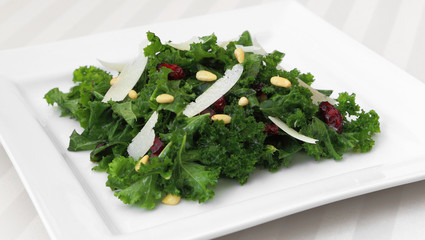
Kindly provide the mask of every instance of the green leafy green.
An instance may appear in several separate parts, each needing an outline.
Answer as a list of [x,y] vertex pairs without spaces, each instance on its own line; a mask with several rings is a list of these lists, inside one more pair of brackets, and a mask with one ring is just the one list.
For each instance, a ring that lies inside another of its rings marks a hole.
[[[221,78],[226,70],[238,63],[234,54],[237,45],[252,46],[254,42],[249,32],[245,30],[237,40],[229,42],[225,47],[219,46],[216,34],[200,37],[200,42],[192,43],[189,50],[180,50],[161,42],[160,38],[151,32],[146,33],[149,44],[142,51],[149,61],[133,89],[139,94],[136,99],[125,98],[121,101],[102,103],[103,97],[110,87],[111,74],[99,68],[88,66],[78,67],[73,74],[74,86],[66,93],[54,87],[43,96],[49,105],[56,105],[62,115],[79,121],[81,128],[71,132],[68,151],[90,151],[90,159],[94,165],[93,170],[105,172],[108,176],[106,184],[123,203],[152,210],[163,197],[171,193],[185,199],[202,203],[213,198],[215,188],[220,178],[230,178],[242,185],[246,183],[253,172],[259,168],[274,172],[295,164],[294,157],[301,152],[317,160],[330,159],[341,160],[346,152],[369,152],[374,144],[374,135],[380,132],[379,117],[375,110],[366,111],[356,104],[356,94],[340,93],[335,106],[343,117],[343,131],[338,133],[326,124],[316,104],[312,103],[310,90],[299,85],[299,79],[309,85],[315,81],[312,73],[302,73],[297,69],[284,69],[279,66],[285,54],[277,50],[265,55],[245,51],[244,70],[240,79],[224,96],[225,104],[224,110],[214,104],[200,114],[190,118],[182,114],[186,107],[214,83],[196,80],[196,73],[200,70],[207,70]],[[154,112],[158,112],[158,120],[154,128],[158,145],[153,146],[146,154],[150,156],[146,165],[128,155],[127,148]],[[305,143],[292,137],[272,124],[268,116],[277,117],[300,133],[319,140],[316,144]],[[176,80],[169,79],[169,75],[173,70],[166,67],[159,68],[161,63],[176,64],[184,70],[184,77]],[[278,76],[288,79],[292,84],[288,89],[271,85],[270,78],[274,76]],[[156,102],[156,97],[164,93],[174,96],[174,102],[163,104]],[[210,120],[211,114],[225,114],[231,117],[230,123]],[[238,106],[240,97],[246,97],[249,103],[245,106]],[[330,96],[333,90],[319,90],[323,95]]]
[[288,94],[281,94],[277,93],[273,94],[271,98],[261,103],[260,106],[261,111],[268,116],[276,117],[286,122],[287,125],[293,128],[300,128],[305,126],[311,121],[312,117],[316,114],[318,110],[317,106],[312,103],[311,98],[312,94],[307,88],[296,86],[294,86]]

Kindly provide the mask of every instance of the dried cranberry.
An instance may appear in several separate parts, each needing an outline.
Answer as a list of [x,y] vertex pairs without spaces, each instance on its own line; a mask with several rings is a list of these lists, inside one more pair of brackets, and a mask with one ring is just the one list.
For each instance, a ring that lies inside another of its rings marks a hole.
[[265,131],[264,129],[263,133],[267,133],[273,135],[279,135],[280,133],[279,134],[279,129],[277,125],[273,124],[265,124]]
[[216,102],[213,103],[213,107],[216,112],[223,112],[223,110],[226,105],[225,97],[223,94],[223,96],[219,98]]
[[100,143],[94,148],[96,149],[101,147],[107,144],[103,142],[101,143]]
[[261,103],[267,100],[268,98],[268,96],[266,94],[262,93],[258,96],[259,103],[260,102]]
[[168,75],[168,79],[172,80],[176,80],[181,79],[185,77],[185,74],[182,68],[179,66],[175,64],[162,63],[157,66],[157,68],[158,70],[164,67],[171,69],[174,72],[169,73]]
[[341,133],[343,128],[343,117],[340,113],[333,105],[326,101],[320,103],[319,107],[319,111],[324,120],[327,125],[333,129],[338,133]]
[[217,113],[212,108],[208,107],[207,109],[203,110],[200,114],[202,115],[208,113],[210,114],[210,118]]
[[253,86],[253,88],[256,92],[256,95],[259,96],[264,93],[262,93],[262,89],[265,85],[265,83],[261,82],[258,84]]
[[153,144],[150,148],[151,152],[152,152],[151,157],[156,156],[157,156],[161,153],[164,148],[165,145],[164,144],[161,140],[160,137],[155,137],[154,143]]

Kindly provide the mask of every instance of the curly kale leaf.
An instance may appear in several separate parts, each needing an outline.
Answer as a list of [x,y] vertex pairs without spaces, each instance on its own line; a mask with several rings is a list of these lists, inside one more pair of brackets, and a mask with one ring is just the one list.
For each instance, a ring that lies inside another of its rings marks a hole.
[[366,152],[370,151],[375,143],[372,137],[377,133],[381,132],[380,131],[379,115],[373,110],[367,112],[359,107],[355,99],[356,95],[344,92],[339,94],[337,107],[338,109],[345,118],[343,134],[345,138],[350,140],[354,151]]
[[227,177],[236,179],[242,184],[246,183],[250,173],[255,170],[255,165],[260,158],[262,154],[264,140],[267,134],[263,133],[264,128],[264,124],[260,122],[256,122],[255,118],[245,111],[245,109],[235,104],[231,105],[225,107],[224,112],[228,114],[232,117],[231,123],[227,126],[221,121],[217,121],[212,124],[206,125],[200,132],[200,136],[197,142],[200,153],[199,155],[202,156],[201,163],[214,168],[220,169],[222,175]]
[[[172,192],[177,193],[184,198],[204,202],[214,197],[214,189],[219,176],[219,171],[207,167],[198,163],[191,161],[191,158],[185,158],[187,133],[183,130],[173,132],[174,137],[172,135],[173,142],[178,142],[182,144],[179,145],[175,144],[177,152],[174,158],[174,165],[170,181],[171,185],[176,189]],[[166,188],[170,189],[170,185]]]
[[[84,130],[80,133],[74,131],[70,138],[69,151],[91,150],[90,160],[98,164],[92,169],[108,172],[107,184],[124,203],[150,209],[154,208],[161,198],[170,193],[192,200],[203,202],[213,198],[215,186],[220,176],[235,179],[241,184],[246,183],[251,173],[258,167],[274,171],[282,167],[289,167],[295,154],[302,150],[317,160],[327,158],[342,159],[342,154],[348,151],[368,152],[374,144],[373,136],[380,131],[378,114],[373,110],[366,112],[355,103],[355,94],[342,93],[338,96],[336,107],[344,117],[344,128],[340,135],[323,122],[317,107],[311,100],[311,92],[298,84],[299,78],[309,85],[315,80],[311,73],[304,74],[296,69],[286,70],[278,66],[285,54],[278,51],[263,55],[245,52],[244,71],[239,81],[225,96],[227,105],[223,113],[231,116],[231,122],[225,125],[223,121],[211,121],[208,114],[188,118],[182,113],[186,106],[214,83],[197,81],[195,75],[198,70],[207,70],[222,78],[225,71],[237,63],[234,53],[236,45],[253,46],[251,35],[246,30],[238,40],[229,42],[225,48],[218,45],[214,34],[200,38],[200,42],[192,43],[189,50],[180,50],[164,43],[153,33],[147,32],[147,38],[150,44],[142,50],[148,58],[146,69],[133,89],[138,93],[138,98],[133,100],[127,97],[123,101],[102,103],[103,96],[110,87],[111,74],[91,66],[78,68],[73,75],[74,85],[67,94],[56,88],[49,91],[45,96],[47,103],[52,105],[57,104],[62,116],[68,116],[79,121]],[[136,172],[135,168],[137,161],[128,156],[127,149],[128,145],[154,111],[158,112],[159,118],[154,130],[166,146],[159,155],[150,158],[148,164],[141,164]],[[315,144],[303,143],[280,131],[278,135],[265,134],[265,124],[269,123],[268,116],[278,117],[291,127],[303,134],[320,140]],[[168,80],[171,70],[165,67],[158,69],[160,63],[175,64],[183,68],[186,76],[178,80]],[[288,79],[293,85],[289,88],[281,88],[270,84],[270,78],[274,76],[280,76]],[[175,96],[172,103],[160,104],[154,99],[163,92]],[[250,103],[243,107],[237,105],[241,97],[247,97]],[[321,90],[327,96],[333,91]]]
[[[74,91],[78,96],[79,94],[80,101],[83,106],[87,106],[88,102],[93,101],[94,99],[98,100],[102,100],[104,95],[108,90],[110,86],[109,82],[112,77],[111,75],[100,69],[92,66],[88,67],[83,66],[85,67],[81,67],[74,71],[73,76],[74,76],[73,81],[76,83],[80,83],[76,87],[71,89],[70,95],[73,95]],[[78,94],[76,93],[78,90]]]
[[159,189],[157,185],[157,181],[158,175],[148,175],[140,178],[134,183],[130,186],[122,190],[115,193],[115,197],[116,195],[123,203],[128,204],[135,205],[143,208],[152,209],[156,206],[156,200],[162,198],[162,193],[161,189]]
[[252,46],[253,44],[251,36],[249,32],[248,31],[244,31],[241,35],[239,39],[236,42],[237,44],[245,46]]
[[261,70],[258,75],[258,81],[261,82],[265,83],[269,83],[270,78],[274,76],[278,76],[281,71],[281,70],[277,69],[277,67],[282,60],[285,54],[281,52],[277,51],[273,51],[273,52],[267,55],[263,58],[264,64]]
[[160,159],[156,157],[150,159],[149,164],[141,164],[138,171],[135,170],[136,161],[130,157],[128,158],[120,156],[113,159],[113,161],[109,164],[108,173],[108,178],[106,185],[115,191],[115,195],[126,204],[130,204],[149,209],[154,208],[161,197],[164,196],[162,183],[165,181],[163,177],[169,175],[171,161],[160,161]]
[[372,138],[375,134],[380,132],[379,115],[373,110],[366,112],[362,109],[361,112],[357,114],[357,118],[349,122],[344,125],[344,135],[348,137],[353,138],[352,143],[354,145],[353,149],[354,151],[358,150],[361,152],[366,152],[370,151],[375,143],[375,140]]
[[143,49],[144,53],[144,55],[148,57],[152,57],[156,55],[158,53],[166,49],[167,47],[167,46],[162,44],[160,38],[158,37],[153,33],[149,31],[148,33],[147,31],[147,39],[150,43],[150,45],[149,45]]
[[132,158],[116,157],[109,165],[108,174],[108,180],[106,184],[108,186],[113,190],[118,190],[114,193],[120,200],[127,204],[131,204],[150,209],[154,208],[157,200],[161,198],[162,193],[157,180],[160,176],[157,174],[140,174],[134,170],[136,163]]
[[73,76],[74,76],[73,81],[78,84],[71,88],[70,92],[65,93],[56,88],[53,89],[46,93],[44,97],[48,104],[53,105],[56,103],[61,111],[61,116],[69,116],[77,120],[83,128],[86,128],[89,123],[90,111],[90,103],[96,101],[101,101],[104,95],[110,86],[109,82],[112,76],[101,69],[91,66],[89,67],[85,66],[79,68],[74,71]]
[[315,81],[314,76],[310,73],[304,73],[306,74],[301,74],[297,77],[300,79],[305,83],[309,85],[310,85]]
[[322,158],[333,158],[337,160],[342,159],[342,155],[346,152],[351,150],[352,151],[367,152],[371,150],[375,142],[372,137],[376,134],[380,132],[379,115],[373,110],[367,112],[359,107],[355,101],[355,94],[341,93],[337,99],[338,103],[337,108],[344,117],[344,124],[342,133],[340,135],[327,126],[324,122],[317,118],[313,118],[311,124],[300,130],[304,134],[320,140],[315,144],[302,144],[308,154],[318,160]]
[[347,92],[342,92],[344,93],[340,93],[338,98],[337,99],[338,105],[336,106],[337,108],[344,118],[346,118],[349,116],[356,116],[358,113],[360,109],[360,107],[356,102],[355,100],[356,96],[354,93],[349,95]]
[[264,150],[259,162],[257,164],[259,167],[268,169],[269,171],[274,172],[278,170],[281,166],[288,167],[291,165],[293,156],[299,152],[302,148],[301,144],[293,138],[287,135],[273,135],[275,136],[270,136],[266,138]]
[[127,102],[120,103],[112,102],[111,105],[112,111],[116,114],[122,117],[129,125],[133,127],[137,120],[137,117],[133,111],[132,104],[131,100]]
[[289,93],[284,95],[276,94],[274,96],[260,104],[260,110],[267,116],[271,116],[276,117],[286,122],[287,125],[293,128],[301,128],[305,126],[310,122],[312,118],[318,111],[317,106],[312,103],[311,99],[312,93],[306,88],[296,86],[298,87],[293,87]]
[[343,152],[348,149],[346,141],[342,138],[341,139],[339,134],[328,126],[322,121],[318,118],[314,117],[311,123],[299,131],[303,134],[319,140],[316,144],[303,143],[303,148],[306,150],[307,154],[313,157],[317,160],[324,158],[332,158],[336,160],[341,160]]
[[240,87],[247,88],[256,83],[257,79],[257,77],[261,71],[263,67],[263,56],[257,54],[247,53],[246,52],[244,63],[243,61],[244,71],[240,80],[239,79],[238,84]]

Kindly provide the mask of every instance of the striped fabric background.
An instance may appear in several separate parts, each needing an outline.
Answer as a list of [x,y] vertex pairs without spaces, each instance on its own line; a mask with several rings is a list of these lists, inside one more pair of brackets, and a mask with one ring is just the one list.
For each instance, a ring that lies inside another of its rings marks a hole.
[[[197,0],[73,0],[0,0],[0,50],[29,46],[78,37],[103,32],[202,15],[268,3],[274,0],[219,0],[213,1]],[[353,198],[309,210],[220,238],[222,239],[360,239],[423,239],[425,235],[425,181],[423,181]],[[304,6],[323,18],[334,26],[425,83],[425,0],[297,0]],[[2,146],[0,144],[0,239],[15,240],[29,239],[34,240],[49,239],[45,229]]]

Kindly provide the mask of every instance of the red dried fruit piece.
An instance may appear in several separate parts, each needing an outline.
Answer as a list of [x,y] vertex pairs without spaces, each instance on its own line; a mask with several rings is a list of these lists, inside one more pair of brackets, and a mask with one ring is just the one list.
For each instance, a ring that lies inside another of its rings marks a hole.
[[168,79],[172,80],[176,80],[181,79],[185,77],[185,74],[182,68],[179,66],[175,64],[162,63],[157,66],[157,68],[158,70],[164,67],[171,69],[174,72],[169,73],[168,75]]
[[333,129],[338,133],[341,133],[343,128],[343,117],[340,113],[333,105],[326,101],[320,103],[319,107],[319,111],[324,120],[327,125]]
[[279,134],[279,129],[277,125],[273,124],[265,124],[265,131],[264,129],[263,133],[267,133],[273,135],[279,135],[280,133]]
[[258,96],[259,103],[260,102],[261,103],[267,100],[268,98],[268,96],[266,94],[262,93]]
[[101,143],[100,143],[94,148],[96,149],[101,147],[107,144],[103,142]]
[[263,94],[262,89],[265,85],[265,83],[261,82],[258,84],[253,86],[253,88],[256,92],[256,95],[259,96],[262,94]]
[[165,144],[161,141],[160,137],[155,137],[154,143],[153,144],[150,148],[152,155],[151,153],[151,157],[157,156],[161,153],[164,148]]
[[208,113],[210,114],[210,118],[217,113],[212,108],[208,107],[207,109],[203,110],[200,114],[202,115]]
[[223,94],[223,96],[219,98],[216,102],[213,103],[213,109],[217,112],[223,112],[223,110],[226,105],[225,97]]

